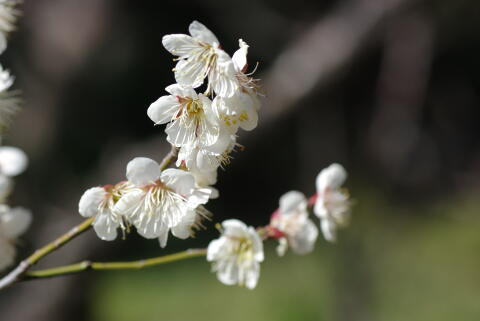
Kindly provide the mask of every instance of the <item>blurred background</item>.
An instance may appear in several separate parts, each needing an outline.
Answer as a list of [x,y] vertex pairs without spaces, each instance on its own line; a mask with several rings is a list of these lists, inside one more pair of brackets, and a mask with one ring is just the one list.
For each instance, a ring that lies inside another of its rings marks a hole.
[[[25,102],[4,143],[25,149],[30,158],[29,171],[17,178],[11,205],[26,205],[34,211],[34,223],[18,245],[20,259],[83,220],[77,213],[78,199],[86,188],[124,180],[125,164],[136,155],[161,159],[169,149],[162,127],[155,127],[145,113],[149,104],[165,93],[164,88],[174,82],[172,56],[162,47],[161,37],[170,33],[186,33],[191,20],[200,20],[216,34],[225,50],[233,55],[240,37],[250,45],[249,58],[252,67],[259,62],[256,78],[261,78],[266,95],[260,114],[259,127],[251,133],[241,132],[239,141],[246,149],[235,154],[233,163],[219,175],[220,198],[207,204],[217,221],[235,217],[255,226],[266,224],[281,195],[294,188],[310,195],[315,191],[314,180],[319,171],[334,161],[343,164],[351,174],[346,184],[355,202],[351,226],[340,233],[338,244],[332,245],[319,238],[314,253],[303,257],[288,253],[283,259],[276,256],[273,242],[268,243],[259,285],[254,291],[220,284],[204,259],[195,259],[139,271],[97,272],[21,284],[0,293],[0,319],[21,321],[232,320],[410,320],[476,320],[480,315],[480,202],[479,193],[480,163],[480,61],[480,3],[473,1],[358,0],[236,1],[24,0],[17,31],[11,34],[8,48],[0,60],[16,77],[15,88],[22,90]],[[156,240],[144,240],[133,233],[125,240],[102,242],[90,231],[42,262],[38,267],[48,267],[88,259],[104,261],[133,260],[205,245],[218,235],[212,223],[193,240],[170,239],[167,249],[160,249]]]

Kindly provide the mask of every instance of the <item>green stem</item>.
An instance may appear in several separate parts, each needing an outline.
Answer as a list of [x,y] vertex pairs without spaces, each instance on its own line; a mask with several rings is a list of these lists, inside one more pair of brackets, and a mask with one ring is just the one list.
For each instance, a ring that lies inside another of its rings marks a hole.
[[44,257],[50,253],[56,250],[82,233],[89,229],[95,218],[96,217],[92,217],[85,220],[80,224],[69,230],[69,231],[43,247],[37,250],[30,256],[23,260],[17,267],[4,277],[0,281],[0,290],[8,287],[17,282],[21,280],[23,276],[30,267],[37,263],[40,259]]
[[173,254],[142,260],[122,262],[98,262],[84,261],[74,264],[48,269],[26,272],[22,280],[26,280],[42,278],[48,278],[66,275],[73,274],[89,270],[117,270],[140,269],[147,267],[159,265],[182,260],[206,255],[206,249],[191,249]]

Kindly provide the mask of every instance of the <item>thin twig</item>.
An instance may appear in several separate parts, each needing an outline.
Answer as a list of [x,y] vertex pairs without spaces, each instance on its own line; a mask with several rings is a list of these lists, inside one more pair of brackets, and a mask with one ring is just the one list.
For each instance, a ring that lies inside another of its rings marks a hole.
[[29,280],[43,278],[48,278],[68,275],[90,270],[120,270],[139,269],[182,260],[206,255],[206,249],[190,249],[185,251],[163,256],[135,261],[119,262],[98,262],[84,261],[74,264],[48,269],[27,272],[21,280]]
[[169,167],[171,163],[173,163],[177,160],[178,152],[178,148],[172,145],[171,148],[170,152],[165,156],[160,165],[160,167],[161,171],[162,171]]
[[90,228],[93,221],[94,221],[95,217],[92,217],[87,219],[80,224],[76,226],[58,238],[39,249],[35,251],[32,255],[28,257],[20,263],[17,267],[4,277],[0,281],[0,290],[4,289],[21,280],[23,275],[29,268],[35,264],[42,258],[61,247],[62,246]]

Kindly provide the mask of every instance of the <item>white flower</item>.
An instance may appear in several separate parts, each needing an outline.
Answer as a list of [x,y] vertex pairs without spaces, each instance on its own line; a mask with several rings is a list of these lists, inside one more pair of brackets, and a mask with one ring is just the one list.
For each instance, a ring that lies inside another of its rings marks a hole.
[[256,80],[244,73],[247,67],[247,61],[248,45],[240,38],[239,43],[240,48],[236,51],[232,58],[235,70],[235,74],[239,83],[239,89],[231,96],[227,97],[217,96],[214,100],[212,106],[221,122],[235,134],[239,127],[248,131],[252,130],[257,127],[258,119],[258,110],[260,107],[260,101],[258,100]]
[[13,263],[16,252],[14,244],[16,238],[23,234],[30,224],[32,217],[30,211],[20,207],[12,208],[2,203],[0,206],[0,269],[4,269]]
[[15,0],[1,0],[0,3],[0,54],[6,49],[7,45],[7,37],[8,33],[14,30],[15,28],[14,24],[16,20],[16,15],[17,17],[18,13],[14,6],[19,2]]
[[26,168],[28,164],[28,159],[25,153],[21,150],[19,148],[7,146],[2,146],[4,147],[0,147],[0,204],[4,203],[11,192],[13,188],[13,182],[11,177],[18,175],[23,172]]
[[151,120],[158,124],[170,123],[166,126],[167,140],[172,144],[179,147],[189,144],[197,144],[201,146],[210,146],[216,143],[220,139],[224,139],[220,132],[220,128],[216,118],[212,111],[210,99],[201,94],[197,95],[195,91],[191,88],[185,88],[177,84],[167,86],[166,91],[172,95],[163,96],[149,106],[147,113]]
[[[7,91],[13,83],[14,79],[10,74],[8,70],[4,70],[0,64],[0,132],[6,129],[10,123],[13,116],[19,109],[19,100],[16,95]],[[1,34],[0,36],[0,47],[1,45]]]
[[19,148],[7,146],[2,146],[4,147],[0,147],[0,174],[10,177],[18,175],[23,172],[26,168],[28,164],[28,159],[25,153],[21,150]]
[[350,202],[348,194],[340,188],[347,176],[345,169],[340,164],[332,164],[320,172],[316,179],[317,198],[314,207],[314,212],[320,219],[322,232],[326,240],[332,242],[336,240],[336,230],[338,226],[343,226],[347,224],[350,214]]
[[101,187],[94,187],[87,190],[82,196],[79,202],[79,213],[84,217],[89,217],[96,216],[93,225],[95,231],[99,238],[106,241],[110,241],[116,239],[117,235],[117,230],[120,226],[124,230],[127,228],[128,220],[122,213],[115,210],[115,204],[128,190],[132,188],[127,182],[122,182],[115,185],[108,185]]
[[222,165],[222,155],[230,152],[232,148],[232,144],[235,145],[235,136],[231,135],[222,125],[220,128],[220,137],[215,144],[208,146],[203,146],[197,142],[192,142],[181,147],[178,154],[176,165],[179,167],[183,164],[190,171],[209,173],[216,171],[219,166]]
[[239,284],[253,290],[257,284],[260,272],[260,262],[264,261],[263,244],[258,234],[253,227],[248,227],[242,222],[238,220],[233,219],[222,222],[223,231],[220,238],[210,242],[207,252],[207,260],[212,263],[212,270],[217,273],[217,278],[223,283],[227,285]]
[[270,226],[279,231],[283,235],[279,239],[280,243],[277,249],[278,255],[283,256],[289,245],[296,254],[305,254],[312,251],[316,240],[318,236],[318,230],[314,223],[308,217],[309,215],[307,210],[308,202],[303,193],[296,191],[291,191],[281,196],[279,210],[272,215]]
[[183,34],[173,34],[164,36],[162,40],[163,45],[169,52],[178,57],[178,62],[174,70],[177,83],[183,86],[189,86],[196,88],[203,84],[205,78],[208,76],[209,80],[208,88],[213,89],[217,95],[224,97],[230,97],[238,90],[238,82],[235,75],[235,70],[231,57],[220,48],[219,41],[213,33],[202,24],[197,21],[193,21],[189,27],[190,36]]
[[202,209],[198,206],[208,201],[211,190],[196,187],[193,175],[185,171],[177,169],[168,169],[162,172],[157,162],[148,158],[138,157],[130,161],[127,166],[127,178],[135,188],[122,196],[115,206],[115,210],[124,213],[128,213],[130,220],[135,226],[139,234],[146,238],[159,238],[160,246],[165,247],[170,229],[173,235],[180,238],[188,237],[186,231],[190,229],[195,221],[195,215],[202,215]]

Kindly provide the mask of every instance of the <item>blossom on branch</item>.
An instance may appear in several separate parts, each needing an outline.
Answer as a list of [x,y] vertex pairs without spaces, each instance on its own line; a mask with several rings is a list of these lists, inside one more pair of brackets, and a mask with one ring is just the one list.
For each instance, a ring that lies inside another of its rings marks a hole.
[[239,127],[248,131],[252,130],[257,127],[258,117],[258,111],[260,107],[260,102],[258,98],[258,88],[257,81],[244,73],[248,67],[247,61],[248,45],[240,38],[239,43],[240,48],[235,52],[232,59],[235,70],[235,75],[239,84],[238,90],[232,95],[228,97],[217,96],[214,100],[212,106],[215,111],[217,116],[222,123],[235,135]]
[[208,86],[207,93],[211,89],[218,95],[224,97],[230,97],[238,90],[238,82],[235,75],[235,69],[232,60],[228,54],[221,49],[219,41],[211,31],[198,21],[193,21],[189,27],[189,31],[190,35],[180,34],[175,34],[165,35],[162,40],[164,47],[172,54],[178,57],[178,62],[174,70],[177,83],[183,86],[189,86],[196,88],[202,85],[208,75]]
[[198,223],[196,216],[204,216],[205,211],[200,205],[207,203],[211,192],[209,189],[199,188],[195,185],[195,180],[192,174],[178,169],[169,169],[161,171],[158,163],[151,159],[142,157],[137,157],[130,161],[127,166],[126,177],[134,187],[122,196],[115,206],[115,211],[125,214],[136,228],[138,233],[145,238],[158,238],[161,246],[166,247],[169,230],[175,236],[181,238],[188,238],[192,234],[187,232]]
[[309,219],[309,215],[307,210],[308,202],[303,193],[296,191],[290,191],[283,195],[280,199],[279,209],[273,213],[268,229],[274,229],[272,234],[279,239],[279,245],[276,252],[282,257],[290,246],[295,253],[300,254],[305,254],[310,252],[314,249],[314,245],[318,236],[318,230],[315,224]]
[[106,185],[102,187],[94,187],[87,190],[82,196],[79,202],[79,212],[82,216],[87,217],[96,216],[93,225],[95,231],[99,238],[106,241],[111,241],[117,238],[117,229],[120,227],[124,232],[128,226],[128,219],[122,212],[115,210],[115,204],[128,190],[132,188],[128,182],[122,182],[115,185]]
[[342,227],[348,224],[351,202],[348,194],[341,186],[347,178],[347,174],[343,166],[336,164],[332,164],[320,172],[316,179],[317,197],[314,206],[314,212],[320,219],[322,233],[327,241],[334,242],[336,239],[336,233],[337,227]]
[[147,113],[151,120],[156,124],[161,124],[168,123],[165,131],[167,134],[167,140],[173,145],[177,147],[188,145],[210,146],[216,143],[220,139],[224,139],[225,135],[220,135],[220,128],[211,107],[211,102],[209,98],[201,94],[197,95],[194,89],[190,87],[183,87],[177,84],[166,87],[166,91],[170,93],[170,95],[163,96],[149,106]]
[[260,273],[260,262],[264,261],[263,244],[261,238],[253,227],[248,227],[241,221],[234,219],[223,221],[222,226],[223,230],[220,238],[210,242],[207,251],[207,260],[212,263],[212,270],[217,273],[217,278],[223,283],[227,285],[232,285],[237,284],[252,289],[256,287]]

